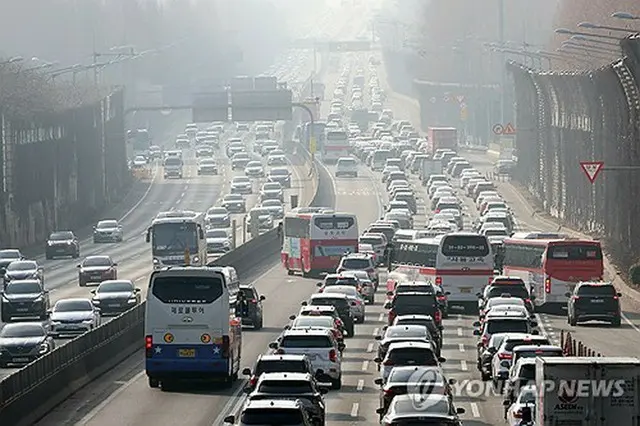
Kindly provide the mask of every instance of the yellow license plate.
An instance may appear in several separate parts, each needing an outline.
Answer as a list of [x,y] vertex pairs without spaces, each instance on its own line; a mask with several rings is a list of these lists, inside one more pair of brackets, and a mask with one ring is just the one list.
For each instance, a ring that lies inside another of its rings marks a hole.
[[179,357],[183,357],[194,358],[195,356],[195,349],[179,349],[178,353]]
[[460,288],[460,292],[463,293],[471,293],[472,288],[470,287],[462,287],[464,288]]

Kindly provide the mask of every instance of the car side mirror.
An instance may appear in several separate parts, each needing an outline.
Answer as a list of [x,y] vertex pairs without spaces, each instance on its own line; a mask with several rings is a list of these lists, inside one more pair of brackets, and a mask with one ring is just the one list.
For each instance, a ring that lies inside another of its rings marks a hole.
[[566,297],[570,298],[572,295],[572,293],[570,292],[566,292],[565,294],[565,298]]
[[452,293],[448,291],[444,293],[446,297],[447,296],[452,295],[450,294]]
[[538,325],[537,321],[530,321],[530,325],[533,327],[537,327]]
[[385,302],[383,306],[384,309],[391,309],[392,305],[391,302]]
[[438,357],[438,362],[441,363],[445,363],[447,361],[446,358],[442,357]]
[[79,264],[75,267],[80,268],[81,268],[81,265]]
[[378,335],[377,335],[373,338],[376,340],[382,340],[382,336]]
[[461,407],[457,407],[456,409],[456,413],[459,414],[463,414],[467,411],[465,409]]
[[251,368],[244,368],[242,371],[242,375],[249,376],[253,375],[252,374],[251,370],[249,369]]
[[118,266],[118,264],[119,263],[115,262],[111,265],[114,266]]
[[282,328],[285,330],[287,330],[291,329],[291,326],[290,325],[286,325]]
[[290,316],[289,317],[290,320],[295,320],[296,318],[296,316],[294,315],[292,315]]
[[537,330],[533,330],[531,334],[534,335],[538,335],[541,333]]
[[617,294],[616,292],[617,297],[622,297],[622,293],[618,292]]
[[505,407],[510,407],[512,403],[511,402],[510,400],[505,399],[504,401],[503,399],[503,404],[501,404]]
[[448,382],[449,385],[455,385],[457,383],[456,379],[449,379]]
[[384,408],[378,408],[377,410],[376,408],[376,413],[381,415],[385,414],[385,412]]
[[338,350],[341,352],[345,350],[346,349],[346,345],[343,343],[339,343],[338,346]]
[[357,306],[357,303],[354,301],[349,304],[352,306]]
[[530,294],[529,299],[533,301],[534,300],[536,300],[536,296],[535,295],[531,295]]
[[394,294],[394,292],[392,291],[387,291],[386,294],[388,296],[393,296]]
[[93,289],[89,292],[92,294],[96,294],[96,289]]
[[271,349],[277,349],[278,345],[278,343],[276,342],[270,342],[268,346]]
[[252,392],[252,389],[251,388],[247,386],[248,387],[244,387],[243,390],[243,392],[246,394],[248,394]]
[[382,358],[378,357],[376,357],[375,359],[374,357],[374,362],[380,364],[378,363],[382,363]]
[[320,394],[324,395],[328,393],[329,391],[329,389],[325,387],[321,387],[318,389]]
[[135,288],[134,291],[136,293],[140,293],[141,291],[141,289],[139,288]]
[[482,324],[478,321],[475,321],[473,324],[474,327],[480,327],[481,325]]
[[308,302],[304,301],[302,303],[301,301],[301,306],[307,306],[308,304]]
[[267,298],[263,295],[261,295],[259,299],[261,301],[267,300],[265,299]]
[[235,416],[233,415],[231,415],[224,418],[223,421],[225,423],[235,424]]
[[476,330],[478,329],[474,330],[473,331],[473,335],[475,336],[479,336],[481,335],[480,330]]
[[379,386],[383,385],[383,379],[381,378],[377,378],[373,380],[374,384],[379,385]]

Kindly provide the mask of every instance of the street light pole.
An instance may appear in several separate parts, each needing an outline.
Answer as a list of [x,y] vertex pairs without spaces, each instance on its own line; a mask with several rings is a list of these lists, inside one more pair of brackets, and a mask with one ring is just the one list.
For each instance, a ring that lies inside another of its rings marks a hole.
[[[501,92],[500,111],[501,125],[504,125],[505,121],[505,117],[506,79],[506,70],[505,61],[506,55],[502,51],[501,60],[501,69],[500,80]],[[499,0],[498,22],[499,26],[499,41],[503,46],[505,42],[505,28],[504,7],[505,5],[504,0]]]

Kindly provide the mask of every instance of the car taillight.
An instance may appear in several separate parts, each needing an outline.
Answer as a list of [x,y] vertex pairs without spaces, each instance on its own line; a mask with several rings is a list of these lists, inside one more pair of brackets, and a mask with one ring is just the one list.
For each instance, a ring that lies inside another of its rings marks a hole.
[[531,303],[531,299],[527,299],[529,298],[525,299],[525,303],[529,303],[527,304]]
[[249,382],[250,386],[255,387],[257,383],[258,379],[258,377],[256,376],[252,376]]
[[343,321],[340,319],[336,319],[336,325],[339,327],[343,327],[344,325]]
[[331,362],[337,362],[337,353],[335,349],[331,349],[329,353],[329,358]]
[[618,300],[619,299],[617,295],[615,295],[614,297],[613,295],[613,300]]
[[442,315],[440,311],[441,310],[436,310],[434,315],[434,319],[436,323],[440,323],[442,319]]
[[438,276],[435,279],[435,284],[439,286],[443,285],[442,284],[442,277]]
[[498,356],[498,358],[504,360],[508,360],[512,359],[512,354],[504,353],[499,353]]
[[279,354],[280,355],[285,354],[285,353],[284,349],[280,349],[282,348],[278,349],[275,352],[275,354]]
[[392,360],[388,359],[383,363],[383,365],[388,366],[393,366],[394,364],[394,362]]
[[256,299],[252,299],[251,298],[250,303],[255,304],[257,304],[257,300]]
[[442,296],[437,296],[437,300],[440,301],[444,301],[446,300],[446,296],[440,295]]
[[221,356],[226,359],[229,358],[230,354],[230,339],[228,335],[224,335],[222,339],[222,345]]
[[151,335],[147,335],[146,337],[145,335],[145,347],[146,357],[148,358],[152,356],[153,350],[152,352],[153,346],[153,338]]
[[487,335],[483,335],[481,341],[483,346],[486,346],[488,344],[489,338]]
[[390,310],[388,314],[388,322],[390,326],[393,322],[396,316],[395,312],[392,310]]
[[393,389],[386,389],[388,390],[384,390],[384,395],[387,396],[395,396],[396,394],[395,390]]
[[436,213],[436,214],[440,212],[440,209],[436,209],[434,213]]
[[575,300],[579,300],[581,298],[578,296],[572,296],[572,298],[575,302]]
[[518,410],[513,413],[514,418],[518,418],[518,419],[522,418],[522,411],[520,410]]
[[545,293],[549,294],[550,292],[551,294],[551,278],[549,277],[548,276],[545,280]]
[[493,281],[493,277],[489,277],[488,280],[488,284],[491,285]]

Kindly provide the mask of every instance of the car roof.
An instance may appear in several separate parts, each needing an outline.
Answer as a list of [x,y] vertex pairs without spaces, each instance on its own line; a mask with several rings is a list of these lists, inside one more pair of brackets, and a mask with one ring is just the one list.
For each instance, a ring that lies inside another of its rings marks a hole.
[[298,354],[263,354],[258,358],[258,362],[285,361],[291,361],[289,362],[298,361],[304,361],[307,359],[306,355]]
[[335,311],[335,307],[334,306],[326,305],[307,305],[302,307],[301,306],[301,311]]
[[[316,293],[311,295],[309,299],[312,300],[318,298],[323,298],[342,299],[346,299],[347,297],[348,296],[342,293],[332,293],[326,292],[328,293]],[[330,288],[332,286],[330,286],[326,288]]]
[[527,317],[523,311],[515,310],[498,310],[494,312],[488,312],[485,320],[515,320],[524,319]]
[[433,321],[433,317],[431,315],[415,314],[409,314],[405,315],[399,315],[394,319],[397,321],[402,319],[403,320],[408,320],[412,319],[419,320],[428,320]]
[[424,330],[427,328],[423,325],[413,324],[404,324],[396,325],[398,324],[390,326],[389,326],[384,330],[385,334],[391,331],[403,331],[420,330]]

